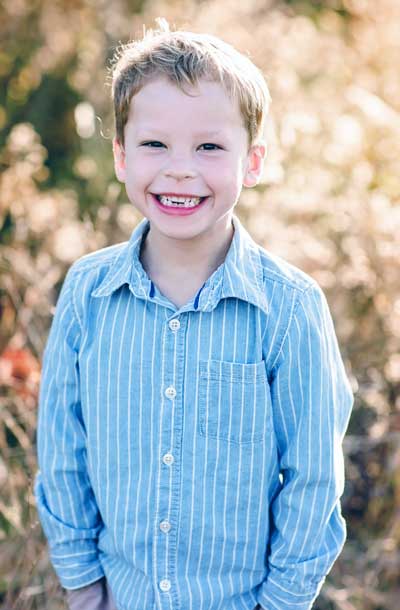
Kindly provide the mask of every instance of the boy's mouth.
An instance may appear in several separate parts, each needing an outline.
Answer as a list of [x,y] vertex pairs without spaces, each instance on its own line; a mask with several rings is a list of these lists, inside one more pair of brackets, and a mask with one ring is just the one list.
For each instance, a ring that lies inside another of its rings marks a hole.
[[203,202],[207,197],[199,197],[190,195],[186,196],[170,195],[162,195],[154,194],[158,201],[163,205],[167,207],[172,207],[191,208],[195,207]]

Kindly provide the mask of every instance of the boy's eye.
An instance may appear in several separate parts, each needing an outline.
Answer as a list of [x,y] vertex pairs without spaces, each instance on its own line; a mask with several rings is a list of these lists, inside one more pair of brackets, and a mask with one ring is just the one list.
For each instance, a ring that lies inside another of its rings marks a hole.
[[141,145],[153,148],[160,148],[164,146],[164,144],[158,141],[146,141],[141,144]]
[[217,150],[222,148],[216,144],[210,143],[204,143],[198,148],[203,148],[203,150],[207,150],[211,151],[212,150]]

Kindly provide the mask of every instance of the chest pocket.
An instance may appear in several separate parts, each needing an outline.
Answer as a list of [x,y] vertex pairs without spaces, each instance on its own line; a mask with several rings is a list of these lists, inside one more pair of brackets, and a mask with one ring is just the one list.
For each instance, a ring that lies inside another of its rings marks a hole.
[[266,435],[271,433],[272,419],[270,391],[264,361],[252,364],[231,363],[223,361],[210,360],[199,362],[199,432],[201,436],[213,438],[240,444],[261,442],[265,439]]

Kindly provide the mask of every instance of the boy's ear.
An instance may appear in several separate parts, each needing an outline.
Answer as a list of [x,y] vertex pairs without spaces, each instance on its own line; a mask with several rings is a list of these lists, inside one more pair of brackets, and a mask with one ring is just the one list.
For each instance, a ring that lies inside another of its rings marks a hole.
[[264,141],[258,143],[251,146],[247,158],[247,162],[243,179],[243,185],[247,187],[252,187],[256,185],[259,181],[261,176],[265,158],[266,154],[266,145]]
[[125,152],[123,147],[121,143],[115,138],[113,140],[113,147],[114,163],[115,173],[117,177],[120,182],[125,182],[126,175]]

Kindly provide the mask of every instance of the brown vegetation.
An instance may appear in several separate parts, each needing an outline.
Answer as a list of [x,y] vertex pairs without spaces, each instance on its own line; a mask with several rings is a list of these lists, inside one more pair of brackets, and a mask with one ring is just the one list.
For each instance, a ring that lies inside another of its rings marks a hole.
[[348,540],[315,605],[316,610],[397,610],[400,591],[400,237],[400,5],[398,0],[319,0],[299,1],[174,0],[93,2],[89,0],[4,0],[0,9],[0,76],[5,86],[0,94],[0,247],[0,608],[5,610],[64,609],[62,593],[50,565],[34,505],[32,482],[36,470],[35,431],[40,361],[56,297],[68,266],[83,253],[127,239],[138,218],[113,175],[110,140],[111,118],[105,67],[112,50],[161,15],[179,27],[218,34],[251,56],[267,76],[273,100],[267,131],[269,150],[263,184],[257,189],[244,192],[237,212],[256,240],[314,276],[328,296],[343,356],[355,393],[355,407],[345,442],[347,477],[343,506],[348,525]]

